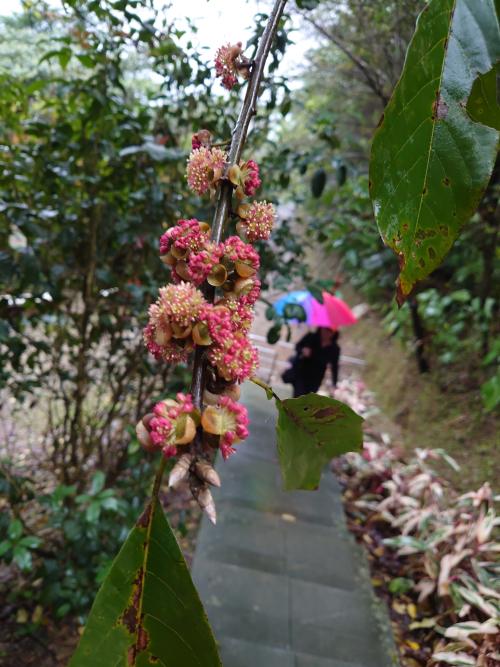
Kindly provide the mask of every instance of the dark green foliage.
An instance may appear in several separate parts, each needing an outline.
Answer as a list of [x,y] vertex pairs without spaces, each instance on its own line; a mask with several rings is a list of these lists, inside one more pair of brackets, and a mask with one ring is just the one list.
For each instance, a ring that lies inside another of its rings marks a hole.
[[19,604],[30,609],[39,604],[43,607],[45,615],[61,618],[69,614],[86,615],[98,587],[103,580],[118,549],[142,509],[149,490],[154,468],[151,461],[145,460],[137,440],[131,439],[123,472],[113,484],[106,483],[104,474],[99,471],[94,474],[83,493],[78,493],[76,486],[60,484],[51,491],[34,491],[32,482],[16,474],[15,469],[3,461],[0,483],[16,487],[20,491],[10,502],[10,512],[1,513],[0,531],[7,538],[0,542],[0,559],[7,563],[14,563],[21,571],[15,588],[2,591],[10,603]]
[[[283,135],[290,150],[287,163],[295,165],[296,211],[297,218],[303,221],[303,240],[311,249],[316,260],[318,243],[325,249],[324,258],[311,264],[311,274],[320,279],[329,274],[332,285],[352,284],[383,317],[388,332],[400,338],[410,349],[414,349],[415,335],[408,307],[393,309],[391,302],[398,270],[392,251],[383,245],[375,223],[368,191],[368,156],[369,142],[403,67],[405,51],[414,30],[416,17],[424,3],[374,1],[368,5],[357,0],[349,0],[343,8],[332,11],[336,3],[325,0],[306,20],[312,19],[323,44],[314,53],[304,78],[304,91],[297,91],[295,120],[288,123]],[[495,362],[482,366],[481,361],[498,332],[498,262],[494,261],[499,229],[494,215],[498,205],[499,177],[497,168],[479,208],[440,267],[419,286],[416,301],[425,332],[423,347],[433,370],[448,364],[464,365],[477,387],[496,374]],[[491,73],[474,81],[466,112],[479,120],[480,109],[489,110],[495,84]],[[303,164],[313,173],[320,168],[336,173],[337,187],[327,187],[317,200],[309,192],[310,178],[303,179]],[[460,302],[455,296],[466,292],[469,296]]]
[[154,664],[166,666],[171,663],[191,667],[221,667],[216,645],[199,598],[180,550],[157,498],[154,497],[140,516],[116,558],[95,600],[78,648],[70,662],[68,667],[107,667],[111,664],[124,667]]
[[[209,104],[209,70],[196,54],[179,47],[179,33],[172,24],[150,23],[156,16],[146,13],[147,2],[140,0],[127,3],[66,2],[67,15],[52,13],[49,25],[44,16],[32,17],[39,63],[27,73],[11,74],[0,71],[1,144],[0,255],[0,383],[21,401],[41,386],[37,398],[47,452],[65,484],[82,478],[81,464],[92,455],[102,469],[117,471],[123,462],[126,440],[118,421],[134,419],[157,396],[165,379],[144,353],[141,332],[148,305],[167,274],[157,257],[160,231],[182,216],[206,215],[197,198],[190,197],[183,177],[190,135]],[[217,132],[224,130],[208,117],[207,125]],[[152,71],[161,78],[161,84],[151,85]],[[133,56],[138,74],[132,75],[130,61]]]

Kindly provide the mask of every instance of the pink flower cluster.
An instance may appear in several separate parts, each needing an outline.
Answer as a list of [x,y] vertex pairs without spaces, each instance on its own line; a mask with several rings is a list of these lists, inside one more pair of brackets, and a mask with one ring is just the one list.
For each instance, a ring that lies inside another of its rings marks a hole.
[[154,407],[152,412],[137,424],[136,431],[139,440],[147,450],[152,451],[161,450],[165,457],[169,458],[176,455],[178,447],[189,444],[193,439],[196,433],[196,422],[199,418],[190,394],[177,393],[176,399],[166,399],[157,403]]
[[252,160],[249,160],[241,165],[240,167],[242,174],[243,187],[245,195],[250,196],[254,196],[261,184],[261,180],[259,176],[259,168],[256,162]]
[[193,326],[196,322],[203,306],[206,302],[201,292],[189,283],[183,282],[177,284],[170,284],[159,289],[159,299],[149,308],[149,322],[144,331],[144,339],[149,351],[158,360],[162,360],[168,363],[186,361],[189,353],[194,348],[191,335]]
[[208,351],[208,358],[210,362],[217,370],[220,376],[228,381],[235,381],[242,382],[252,376],[255,372],[258,366],[259,359],[257,350],[252,346],[245,332],[234,331],[219,344],[211,346]]
[[244,78],[248,78],[249,71],[248,66],[248,60],[242,54],[242,43],[240,42],[234,45],[228,44],[220,47],[216,53],[215,64],[216,76],[222,80],[222,84],[226,89],[231,90],[238,81],[238,75],[241,74]]
[[219,401],[218,405],[225,414],[228,421],[234,420],[234,426],[229,428],[225,432],[222,436],[219,444],[223,458],[226,459],[235,451],[233,444],[248,437],[248,426],[249,422],[246,408],[240,404],[234,401],[229,396],[222,396]]
[[214,268],[220,263],[223,253],[223,247],[211,242],[209,238],[209,226],[194,219],[189,220],[180,220],[177,225],[166,231],[160,239],[160,256],[163,262],[172,267],[172,278],[175,283],[186,279],[196,285],[201,285],[207,278]]
[[260,259],[258,254],[252,246],[244,242],[237,236],[230,236],[224,244],[224,256],[229,260],[234,263],[240,262],[249,266],[254,272],[258,270],[260,266]]
[[192,151],[188,159],[186,174],[189,187],[197,194],[202,195],[209,191],[213,192],[222,176],[227,156],[223,150],[217,147],[209,147],[202,145]]
[[253,202],[249,205],[240,207],[238,212],[241,219],[241,225],[248,241],[253,242],[259,240],[267,240],[272,230],[276,216],[274,206],[270,203],[263,201],[261,202]]
[[[174,456],[180,447],[192,442],[198,430],[203,433],[204,446],[219,447],[225,459],[235,451],[233,445],[248,436],[248,417],[246,409],[234,400],[239,398],[239,384],[253,375],[258,367],[258,351],[251,345],[248,334],[253,320],[253,307],[260,294],[261,284],[258,278],[260,259],[251,242],[268,238],[275,219],[274,207],[267,202],[240,203],[246,197],[253,197],[261,184],[259,167],[253,159],[229,165],[227,153],[213,143],[209,130],[199,130],[192,138],[192,150],[187,163],[186,177],[189,186],[197,195],[214,194],[222,178],[231,184],[237,201],[238,235],[229,236],[222,244],[212,241],[208,224],[195,219],[182,219],[160,237],[160,256],[163,263],[170,267],[172,282],[159,290],[158,300],[150,306],[148,323],[144,330],[145,344],[155,359],[169,363],[186,361],[196,346],[204,346],[210,381],[210,391],[205,391],[201,413],[196,410],[191,395],[178,394],[176,400],[166,399],[156,404],[152,412],[137,424],[138,439],[150,451],[161,449],[165,456]],[[217,53],[216,72],[226,87],[231,88],[236,82],[238,74],[249,75],[249,63],[242,54],[241,44],[222,46]],[[213,304],[205,296],[213,293],[218,290]]]

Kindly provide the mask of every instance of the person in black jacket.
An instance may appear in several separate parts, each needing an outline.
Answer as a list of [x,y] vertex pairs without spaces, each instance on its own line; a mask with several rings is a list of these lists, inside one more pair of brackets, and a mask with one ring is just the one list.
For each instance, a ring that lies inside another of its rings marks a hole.
[[306,334],[296,345],[296,358],[293,377],[294,398],[310,392],[317,392],[323,380],[328,364],[332,370],[332,379],[335,387],[337,383],[340,349],[338,342],[339,334],[326,327],[319,327],[316,331]]

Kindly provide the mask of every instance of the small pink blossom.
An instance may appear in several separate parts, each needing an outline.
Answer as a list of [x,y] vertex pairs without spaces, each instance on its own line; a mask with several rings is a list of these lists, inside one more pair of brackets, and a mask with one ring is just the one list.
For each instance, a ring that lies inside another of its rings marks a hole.
[[237,82],[237,77],[240,72],[246,78],[248,75],[248,69],[244,66],[248,61],[242,54],[242,43],[238,42],[236,45],[227,44],[219,48],[216,54],[215,63],[216,76],[222,79],[222,84],[226,89],[231,90]]
[[192,135],[192,149],[194,150],[199,148],[203,146],[210,148],[211,144],[212,136],[210,132],[206,129],[202,129]]
[[160,255],[166,254],[174,248],[179,251],[197,251],[201,250],[208,239],[208,235],[206,231],[202,230],[200,223],[197,219],[189,219],[185,220],[179,220],[177,224],[166,231],[160,238]]
[[249,422],[247,409],[242,405],[234,401],[229,396],[222,396],[218,402],[218,406],[224,413],[229,426],[228,430],[221,436],[219,444],[223,458],[226,459],[235,451],[233,444],[248,437],[248,426]]
[[208,351],[208,358],[210,362],[217,370],[220,375],[225,379],[233,382],[246,380],[254,374],[258,366],[258,351],[251,345],[245,332],[236,331],[224,339],[223,343],[211,345]]
[[232,331],[239,331],[248,332],[251,327],[254,318],[253,309],[251,305],[241,303],[239,299],[229,298],[223,301],[223,305],[227,308],[230,314],[230,322]]
[[227,156],[225,152],[219,148],[209,148],[202,146],[191,152],[188,161],[186,174],[189,187],[198,194],[202,195],[215,186],[222,175]]
[[256,279],[250,279],[251,283],[251,288],[245,292],[238,295],[239,303],[245,306],[253,306],[257,301],[260,295],[261,289],[261,284],[260,280]]
[[158,360],[162,360],[168,363],[185,361],[193,348],[193,342],[190,335],[191,330],[206,302],[201,292],[192,285],[184,281],[177,284],[170,284],[160,289],[158,300],[149,307],[149,322],[144,331],[144,341],[151,354]]
[[143,338],[148,351],[154,356],[157,361],[163,361],[168,364],[186,362],[190,353],[193,349],[193,344],[191,340],[180,340],[173,338],[165,342],[161,330],[157,330],[156,326],[152,323],[148,323],[143,332]]
[[256,162],[252,160],[250,160],[240,165],[241,173],[241,178],[245,195],[250,196],[254,196],[256,191],[261,186],[261,180],[259,176],[259,168]]
[[[149,434],[152,442],[159,449],[161,448],[164,456],[168,458],[177,455],[177,450],[176,445],[184,444],[194,437],[195,430],[193,420],[187,421],[185,415],[190,416],[195,410],[192,400],[192,396],[189,394],[178,393],[176,399],[166,399],[156,404],[153,409],[154,416],[149,423]],[[184,421],[180,421],[181,416]]]
[[158,301],[149,308],[150,322],[159,327],[173,325],[185,328],[195,323],[202,308],[206,303],[201,291],[185,281],[178,284],[170,284],[164,287],[160,288]]
[[247,239],[252,242],[259,240],[267,240],[272,230],[276,217],[274,206],[266,201],[260,202],[252,202],[246,210],[242,221]]
[[260,266],[260,259],[258,254],[252,246],[246,243],[236,236],[231,236],[224,242],[224,256],[233,263],[239,261],[249,265],[257,271]]
[[226,308],[219,306],[215,306],[211,304],[207,304],[203,309],[200,315],[200,320],[206,324],[210,338],[218,345],[223,345],[225,340],[232,334],[231,312]]
[[194,253],[190,253],[187,262],[187,269],[189,278],[195,285],[199,285],[206,280],[211,271],[220,261],[223,255],[223,248],[222,244],[217,244],[207,241],[201,251]]

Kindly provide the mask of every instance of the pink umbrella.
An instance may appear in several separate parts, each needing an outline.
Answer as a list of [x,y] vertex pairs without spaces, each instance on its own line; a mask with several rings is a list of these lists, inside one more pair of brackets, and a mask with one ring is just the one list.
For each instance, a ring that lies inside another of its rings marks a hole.
[[323,304],[312,298],[310,316],[308,319],[308,323],[315,326],[325,327],[329,327],[335,330],[340,327],[353,325],[357,320],[350,308],[343,300],[326,292],[323,292]]

